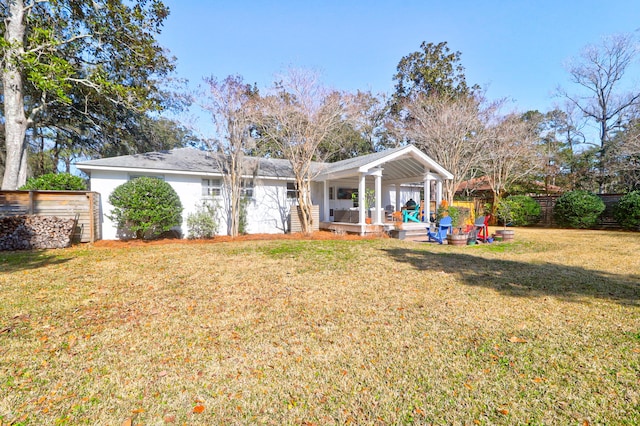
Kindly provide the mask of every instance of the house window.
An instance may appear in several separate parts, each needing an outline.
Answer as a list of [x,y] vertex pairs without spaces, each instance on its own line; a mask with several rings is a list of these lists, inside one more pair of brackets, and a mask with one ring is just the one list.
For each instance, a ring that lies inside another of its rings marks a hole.
[[221,196],[221,192],[222,184],[221,179],[202,179],[202,185],[201,183],[202,192],[202,196],[209,197],[217,197]]
[[334,200],[334,187],[329,187],[329,198],[330,200]]
[[298,191],[296,187],[296,184],[292,182],[288,182],[290,183],[287,183],[287,199],[297,199],[298,197]]
[[241,195],[242,197],[249,198],[253,198],[254,194],[254,185],[253,180],[243,180],[242,182]]

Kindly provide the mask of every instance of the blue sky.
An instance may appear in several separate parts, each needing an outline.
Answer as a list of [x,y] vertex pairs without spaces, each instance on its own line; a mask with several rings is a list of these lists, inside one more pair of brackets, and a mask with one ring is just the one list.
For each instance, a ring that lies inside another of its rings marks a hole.
[[[203,76],[223,78],[231,74],[241,74],[247,82],[266,88],[274,81],[274,75],[290,66],[319,70],[325,84],[338,90],[353,91],[357,89],[391,93],[393,89],[392,77],[400,58],[419,49],[421,42],[447,42],[452,51],[460,51],[468,83],[486,87],[489,99],[508,98],[518,110],[550,110],[559,100],[552,95],[558,84],[571,90],[568,74],[563,66],[569,58],[577,56],[584,46],[599,42],[602,36],[639,30],[640,26],[640,0],[511,0],[451,0],[447,1],[317,0],[255,1],[243,0],[163,0],[171,11],[159,41],[178,59],[178,76],[189,80],[191,88],[201,84]],[[200,118],[198,126],[203,133],[208,133],[207,119]],[[640,73],[633,77],[640,84]]]

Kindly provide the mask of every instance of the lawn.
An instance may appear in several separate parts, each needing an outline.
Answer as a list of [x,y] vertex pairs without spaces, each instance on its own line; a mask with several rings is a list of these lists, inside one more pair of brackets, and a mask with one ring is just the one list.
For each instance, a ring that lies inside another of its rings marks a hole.
[[515,243],[460,247],[385,239],[349,240],[287,240],[153,244],[114,247],[84,246],[41,252],[0,252],[0,424],[32,425],[79,424],[264,424],[271,425],[504,424],[640,424],[640,234],[619,232],[517,229]]

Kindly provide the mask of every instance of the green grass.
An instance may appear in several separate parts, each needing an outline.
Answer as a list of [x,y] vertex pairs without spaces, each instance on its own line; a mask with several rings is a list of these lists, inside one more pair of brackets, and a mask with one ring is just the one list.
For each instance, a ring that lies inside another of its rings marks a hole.
[[635,233],[517,229],[515,243],[456,247],[384,239],[355,241],[252,241],[217,244],[177,243],[124,248],[77,247],[64,250],[27,253],[0,253],[0,424],[9,424],[141,424],[371,424],[636,424],[640,423],[640,238]]

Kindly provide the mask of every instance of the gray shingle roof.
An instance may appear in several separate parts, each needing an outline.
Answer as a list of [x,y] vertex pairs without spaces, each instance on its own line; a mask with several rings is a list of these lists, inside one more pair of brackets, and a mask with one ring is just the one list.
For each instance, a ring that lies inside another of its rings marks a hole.
[[[172,171],[178,172],[183,171],[207,173],[221,173],[222,171],[218,162],[212,153],[192,148],[178,148],[168,151],[153,152],[85,161],[75,164],[81,169],[90,169],[94,167],[110,167],[128,169],[142,169]],[[293,172],[289,160],[245,157],[245,161],[251,166],[258,164],[257,176],[266,177],[272,177],[293,178]]]
[[[75,164],[80,170],[87,170],[105,168],[140,169],[179,173],[184,172],[210,174],[220,174],[224,173],[215,157],[216,154],[192,148],[179,148],[168,151],[162,151],[85,161]],[[392,155],[403,150],[414,150],[415,157],[415,148],[408,149],[407,145],[383,151],[374,153],[333,163],[312,163],[312,174],[326,177],[344,172],[356,171],[361,167],[375,163],[388,157],[396,159],[385,164],[385,174],[388,178],[399,179],[410,177],[420,181],[423,177],[425,166],[425,160],[403,155],[397,158]],[[248,174],[254,174],[259,177],[265,177],[289,179],[295,178],[289,160],[252,157],[245,157]],[[252,172],[258,164],[257,172]],[[429,159],[430,164],[434,160]]]
[[324,168],[323,172],[330,173],[336,173],[342,171],[361,167],[390,155],[405,148],[404,146],[400,147],[394,148],[379,152],[377,152],[353,158],[347,159],[333,163],[324,164]]

